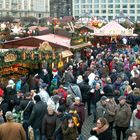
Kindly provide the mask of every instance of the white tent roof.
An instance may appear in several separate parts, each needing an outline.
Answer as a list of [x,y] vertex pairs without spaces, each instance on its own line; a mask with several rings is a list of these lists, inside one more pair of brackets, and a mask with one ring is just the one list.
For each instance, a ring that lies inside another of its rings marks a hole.
[[98,36],[112,36],[116,35],[129,36],[133,35],[133,30],[131,29],[127,29],[122,26],[117,22],[115,21],[111,21],[111,22],[107,24],[101,28],[94,31],[94,34]]

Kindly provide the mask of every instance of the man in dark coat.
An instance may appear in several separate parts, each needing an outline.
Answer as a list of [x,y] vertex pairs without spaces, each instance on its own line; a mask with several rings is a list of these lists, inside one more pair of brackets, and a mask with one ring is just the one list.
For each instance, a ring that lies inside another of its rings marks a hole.
[[26,139],[29,140],[29,139],[28,135],[29,137],[28,132],[28,123],[30,116],[31,115],[34,104],[35,103],[31,100],[30,93],[28,93],[24,95],[24,100],[21,101],[19,106],[22,111],[23,109],[23,126],[25,130],[26,134]]
[[79,85],[81,92],[82,97],[82,101],[84,104],[87,103],[88,113],[88,115],[91,115],[90,106],[91,108],[91,93],[90,92],[91,88],[88,83],[89,81],[88,77],[85,77],[83,82],[79,83]]
[[40,96],[39,95],[35,95],[34,99],[36,102],[36,103],[33,108],[31,115],[29,119],[29,123],[28,124],[32,126],[34,133],[34,139],[36,140],[40,140],[41,138],[41,133],[42,121],[44,116],[47,111],[47,104],[42,101],[41,100]]
[[96,83],[95,87],[96,88],[91,91],[92,95],[91,100],[93,101],[91,101],[93,108],[94,124],[96,121],[96,104],[100,99],[102,95],[101,91],[101,87],[100,83]]

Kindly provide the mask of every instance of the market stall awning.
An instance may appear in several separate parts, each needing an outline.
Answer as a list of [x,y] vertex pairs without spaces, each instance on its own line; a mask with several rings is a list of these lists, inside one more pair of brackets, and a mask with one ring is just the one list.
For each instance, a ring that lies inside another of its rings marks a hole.
[[75,49],[74,50],[86,47],[92,46],[91,42],[86,42],[88,43],[78,44],[80,45],[71,46],[71,49]]
[[37,47],[31,46],[19,46],[18,49],[23,49],[32,50],[37,49]]
[[115,21],[111,21],[111,22],[102,27],[102,28],[94,30],[94,35],[99,36],[114,36],[118,35],[125,36],[132,36],[133,34],[133,29],[127,29],[122,26],[117,22]]
[[62,51],[62,57],[64,58],[72,56],[74,54],[69,50],[64,50],[66,51]]

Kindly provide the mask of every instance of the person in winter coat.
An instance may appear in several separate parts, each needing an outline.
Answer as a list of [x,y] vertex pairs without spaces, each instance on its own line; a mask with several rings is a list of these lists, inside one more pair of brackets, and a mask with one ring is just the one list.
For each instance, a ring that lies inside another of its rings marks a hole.
[[125,135],[126,137],[125,133],[129,126],[130,121],[132,112],[131,113],[131,109],[130,107],[126,102],[126,97],[124,96],[120,96],[119,99],[119,103],[117,107],[117,110],[115,118],[116,130],[117,140],[118,140],[122,139],[120,138],[121,136],[121,132],[123,135],[123,139],[125,139]]
[[134,129],[135,130],[136,130],[140,129],[140,102],[137,103],[137,108],[133,111],[130,123],[130,127]]
[[56,119],[55,106],[53,104],[49,104],[47,108],[47,112],[44,117],[42,123],[42,133],[43,137],[44,137],[48,140],[54,140],[54,134],[56,127]]
[[108,98],[106,96],[102,96],[100,100],[101,101],[98,101],[96,105],[97,109],[96,114],[97,112],[97,119],[103,117],[106,111],[106,108],[105,108],[107,101]]
[[50,97],[47,91],[47,84],[46,83],[42,83],[42,84],[39,90],[40,90],[38,94],[41,98],[42,101],[47,103]]
[[129,84],[126,88],[125,93],[127,95],[126,97],[127,103],[128,101],[130,105],[131,103],[131,110],[133,111],[136,107],[136,98],[130,85]]
[[6,118],[7,122],[0,125],[0,140],[26,140],[26,137],[25,132],[21,124],[19,123],[14,122],[13,119],[13,115],[11,111],[7,111],[9,112],[6,112]]
[[114,97],[110,98],[109,97],[106,101],[106,106],[105,107],[106,111],[104,115],[104,116],[107,120],[112,131],[113,128],[113,126],[115,119],[116,112],[117,108],[117,105],[115,101]]
[[54,136],[55,140],[63,140],[62,127],[62,125],[65,119],[66,119],[66,115],[64,105],[63,107],[62,105],[58,107],[57,111],[56,124],[55,131],[54,132]]
[[88,77],[84,77],[84,81],[78,84],[80,88],[82,97],[82,101],[85,105],[87,102],[87,110],[88,108],[87,112],[88,110],[88,115],[91,115],[91,108],[90,110],[91,106],[91,93],[90,92],[91,88],[89,84],[88,85],[89,80]]
[[35,95],[34,98],[34,99],[36,102],[36,103],[33,108],[32,112],[30,116],[28,124],[32,126],[34,133],[34,140],[40,140],[41,136],[41,131],[42,121],[45,114],[47,110],[47,104],[45,102],[41,101],[41,99],[39,95]]
[[97,118],[96,127],[92,128],[91,132],[90,133],[91,135],[95,135],[99,140],[112,140],[112,135],[111,131],[109,127],[109,125],[106,119],[104,118],[99,118],[98,120]]
[[32,111],[34,104],[34,103],[31,98],[30,93],[28,93],[24,95],[24,100],[21,100],[19,107],[19,109],[23,111],[23,126],[26,133],[26,140],[29,140],[29,136],[28,131],[29,133],[28,126],[29,128],[28,123],[29,119],[32,112]]
[[77,140],[78,136],[78,133],[77,128],[71,115],[69,114],[65,117],[67,117],[64,121],[62,125],[62,128],[63,140]]
[[80,135],[81,133],[82,125],[83,125],[85,118],[85,107],[84,103],[81,102],[79,97],[75,97],[75,101],[72,106],[72,108],[76,110],[78,115],[79,115],[80,123],[79,127],[78,125],[78,131]]
[[96,113],[96,104],[100,99],[102,95],[101,91],[100,87],[101,89],[101,87],[100,83],[96,83],[95,89],[91,90],[91,95],[92,93],[91,97],[92,95],[91,100],[91,102],[93,106],[93,110],[94,122],[96,122],[96,116],[97,118]]

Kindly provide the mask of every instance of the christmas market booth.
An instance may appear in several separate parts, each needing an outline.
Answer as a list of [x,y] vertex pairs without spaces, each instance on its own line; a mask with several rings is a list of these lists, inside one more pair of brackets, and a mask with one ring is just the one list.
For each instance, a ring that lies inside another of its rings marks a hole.
[[28,74],[33,71],[35,72],[38,68],[39,70],[40,64],[42,64],[44,62],[48,62],[48,64],[57,63],[57,61],[59,61],[60,54],[58,53],[53,53],[52,51],[39,49],[34,49],[30,50],[26,49],[0,49],[0,76],[1,74],[0,80],[2,83],[6,83],[9,79],[19,79],[20,77],[28,75]]
[[[64,64],[68,63],[71,57],[75,56],[75,54],[80,52],[81,53],[83,52],[83,48],[84,49],[91,46],[91,43],[86,41],[82,36],[79,37],[73,36],[73,38],[68,38],[66,37],[53,34],[46,34],[48,35],[36,36],[32,36],[15,40],[5,42],[3,45],[2,50],[6,50],[1,52],[0,59],[1,59],[0,68],[1,75],[3,75],[3,77],[12,77],[16,78],[16,79],[22,75],[24,75],[28,74],[31,70],[32,69],[38,69],[44,66],[47,68],[51,68],[55,67],[59,69],[63,68]],[[82,54],[80,55],[83,56]]]
[[124,37],[134,36],[133,35],[133,29],[127,29],[122,26],[117,22],[116,21],[112,21],[110,22],[101,28],[99,29],[94,30],[94,41],[97,43],[104,44],[102,45],[110,43],[112,40],[113,39],[117,41],[121,38]]

